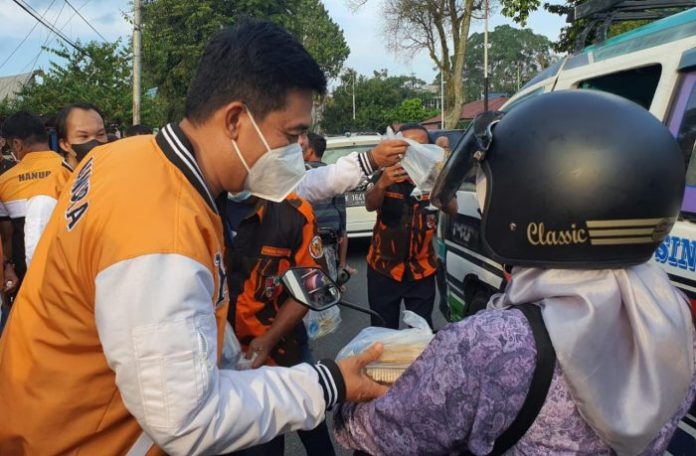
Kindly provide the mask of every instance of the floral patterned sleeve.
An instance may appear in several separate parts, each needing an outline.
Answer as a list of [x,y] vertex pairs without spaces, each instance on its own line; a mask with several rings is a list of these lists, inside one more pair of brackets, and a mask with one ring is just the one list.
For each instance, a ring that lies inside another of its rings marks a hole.
[[342,446],[376,455],[447,454],[468,449],[478,454],[486,454],[491,450],[495,440],[513,421],[520,409],[528,391],[535,363],[536,350],[532,333],[523,314],[516,310],[487,310],[456,324],[449,325],[442,329],[423,353],[392,387],[386,395],[370,403],[358,404],[350,403],[342,405],[337,411],[334,422],[336,439]]

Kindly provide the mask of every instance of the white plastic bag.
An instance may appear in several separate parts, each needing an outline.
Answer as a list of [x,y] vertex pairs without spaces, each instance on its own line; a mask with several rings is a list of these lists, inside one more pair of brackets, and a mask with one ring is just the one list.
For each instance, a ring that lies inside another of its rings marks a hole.
[[222,369],[241,370],[250,369],[256,355],[256,354],[249,360],[245,359],[241,346],[229,322],[226,322],[223,343],[223,349],[219,367]]
[[400,139],[408,143],[408,146],[405,154],[401,161],[402,166],[417,187],[424,193],[428,193],[433,189],[435,181],[442,167],[440,166],[445,158],[444,149],[434,144],[421,144],[409,138],[405,138],[399,133],[395,135],[388,129],[386,137],[392,139]]
[[323,311],[319,311],[309,310],[303,319],[309,340],[315,340],[336,331],[341,322],[341,316],[339,306],[335,306]]
[[432,330],[425,319],[408,310],[402,312],[402,321],[411,328],[400,330],[378,327],[369,327],[364,329],[339,352],[336,360],[359,354],[378,341],[384,345],[384,351],[379,360],[369,364],[366,368],[366,373],[376,381],[391,384],[412,364],[434,337]]

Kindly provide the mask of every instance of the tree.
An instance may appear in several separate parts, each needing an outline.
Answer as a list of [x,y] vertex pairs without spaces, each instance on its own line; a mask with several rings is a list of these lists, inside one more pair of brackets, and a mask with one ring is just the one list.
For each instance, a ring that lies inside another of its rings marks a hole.
[[[392,49],[398,52],[414,53],[421,50],[425,50],[445,80],[445,128],[453,128],[457,125],[464,101],[463,71],[467,50],[469,32],[472,19],[482,10],[483,0],[385,0],[383,13],[386,33]],[[539,0],[501,0],[503,14],[513,18],[517,22],[524,23],[530,11],[539,7]],[[358,6],[364,4],[368,0],[352,0]]]
[[266,18],[284,26],[300,40],[314,57],[329,77],[336,77],[349,53],[342,31],[330,17],[320,0],[201,0],[193,2],[186,0],[144,0],[143,5],[143,73],[144,87],[157,87],[157,101],[163,108],[163,117],[159,124],[182,117],[185,96],[190,82],[193,78],[202,51],[213,34],[224,26],[230,25],[243,16]]
[[[537,73],[549,65],[554,58],[551,41],[543,35],[536,34],[530,29],[519,29],[506,25],[501,25],[489,33],[489,91],[494,92],[515,93],[523,83],[529,80]],[[483,89],[484,38],[482,33],[475,33],[470,36],[463,76],[466,89],[466,100],[479,100]]]
[[[130,124],[132,117],[132,87],[131,52],[118,41],[114,43],[104,43],[90,42],[86,44],[78,43],[86,52],[66,48],[61,42],[57,48],[47,49],[54,55],[63,61],[50,60],[49,68],[43,75],[38,83],[26,86],[19,92],[17,98],[4,107],[10,111],[28,110],[47,117],[55,115],[63,105],[78,101],[89,101],[98,106],[102,111],[107,124],[113,123],[121,125]],[[149,114],[147,101],[143,107],[144,111],[143,115],[146,120]]]
[[[376,72],[369,78],[363,75],[357,76],[354,71],[349,69],[341,75],[341,83],[336,88],[327,103],[322,124],[323,130],[329,133],[343,133],[347,131],[364,131],[383,132],[388,125],[399,122],[414,122],[421,121],[437,113],[423,108],[423,101],[434,96],[424,90],[425,82],[411,76],[389,76],[386,70]],[[353,77],[355,81],[356,119],[352,118],[353,84]]]

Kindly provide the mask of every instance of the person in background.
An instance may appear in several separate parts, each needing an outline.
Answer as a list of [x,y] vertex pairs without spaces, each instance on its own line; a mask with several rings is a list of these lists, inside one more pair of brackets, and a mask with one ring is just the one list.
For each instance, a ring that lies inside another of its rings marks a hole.
[[[437,210],[431,208],[428,194],[414,193],[415,187],[400,163],[385,168],[375,176],[374,183],[369,186],[366,195],[366,210],[377,211],[377,218],[367,258],[368,267],[367,276],[369,306],[384,318],[386,327],[399,328],[400,303],[403,299],[406,308],[420,315],[432,326],[431,314],[434,306],[436,261],[432,242],[437,222]],[[430,143],[426,128],[417,124],[405,124],[398,130],[403,136],[423,144]],[[376,327],[383,324],[373,316],[371,324]]]
[[85,102],[77,102],[63,107],[57,117],[57,131],[60,149],[66,154],[66,162],[74,169],[87,154],[95,147],[106,144],[108,140],[103,118],[100,111],[95,105]]
[[[8,258],[4,254],[0,257],[4,260],[0,268],[2,272],[0,275],[3,279],[0,289],[2,289],[2,293],[0,293],[0,335],[1,335],[9,314],[10,306],[10,293],[6,293],[4,289],[10,289],[12,284],[19,282],[13,268],[4,268],[5,259],[12,263],[14,262]],[[18,163],[12,157],[10,151],[9,146],[5,138],[0,135],[0,176]],[[12,239],[12,231],[11,224],[7,224],[0,222],[0,250],[2,252],[5,238]],[[0,118],[0,125],[4,124],[5,117]]]
[[11,230],[13,239],[5,239],[4,251],[8,259],[12,259],[15,264],[9,263],[4,266],[10,269],[13,265],[21,284],[39,238],[55,204],[58,194],[45,188],[45,182],[56,178],[66,181],[71,171],[59,155],[49,149],[47,133],[42,120],[37,116],[28,112],[19,112],[7,118],[2,127],[2,135],[8,142],[13,156],[17,158],[18,164],[0,176],[0,216],[6,218],[3,232],[8,234]]
[[[317,229],[322,240],[329,276],[336,281],[338,271],[346,267],[347,246],[346,219],[346,203],[344,195],[338,195],[333,198],[311,203],[316,221]],[[328,166],[321,161],[326,147],[326,141],[321,135],[309,132],[307,136],[306,144],[303,148],[303,157],[307,170]]]
[[[267,364],[290,367],[303,363],[315,363],[309,347],[308,336],[302,320],[309,309],[288,295],[281,281],[282,275],[291,267],[317,267],[328,270],[322,238],[318,233],[312,206],[292,192],[281,202],[267,201],[253,196],[235,205],[235,211],[243,210],[240,221],[233,227],[236,237],[226,253],[230,299],[230,311],[227,317],[253,369]],[[322,422],[315,429],[297,432],[309,456],[329,456],[335,454],[326,423]],[[265,444],[235,453],[240,456],[282,455],[284,451],[284,436],[280,435]]]
[[[326,410],[345,400],[369,400],[386,390],[363,373],[364,366],[382,354],[378,345],[366,355],[336,362],[329,360],[287,368],[271,367],[246,371],[220,369],[217,364],[221,353],[229,300],[223,256],[223,227],[217,203],[228,193],[250,191],[282,202],[305,172],[297,138],[309,128],[314,93],[326,91],[326,79],[318,65],[294,37],[272,22],[245,19],[217,32],[206,47],[186,98],[184,119],[163,127],[156,137],[142,136],[107,144],[83,159],[63,192],[32,260],[43,267],[31,267],[0,342],[0,454],[222,454],[263,443],[286,431],[314,428],[325,419]],[[68,127],[61,146],[75,157],[83,153],[91,134],[104,135],[103,124],[94,109],[74,108],[68,117]],[[90,118],[90,122],[78,123],[74,114]]]
[[129,137],[141,135],[152,135],[152,128],[148,126],[141,124],[137,124],[129,127],[125,130],[125,138]]

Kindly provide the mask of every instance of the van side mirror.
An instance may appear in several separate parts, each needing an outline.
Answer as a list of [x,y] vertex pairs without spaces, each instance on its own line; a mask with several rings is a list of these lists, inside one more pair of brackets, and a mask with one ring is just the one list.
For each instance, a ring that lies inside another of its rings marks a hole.
[[288,269],[282,277],[282,281],[290,295],[297,301],[315,311],[323,311],[339,303],[341,298],[341,294],[339,286],[325,273],[319,268],[309,268],[300,267]]

